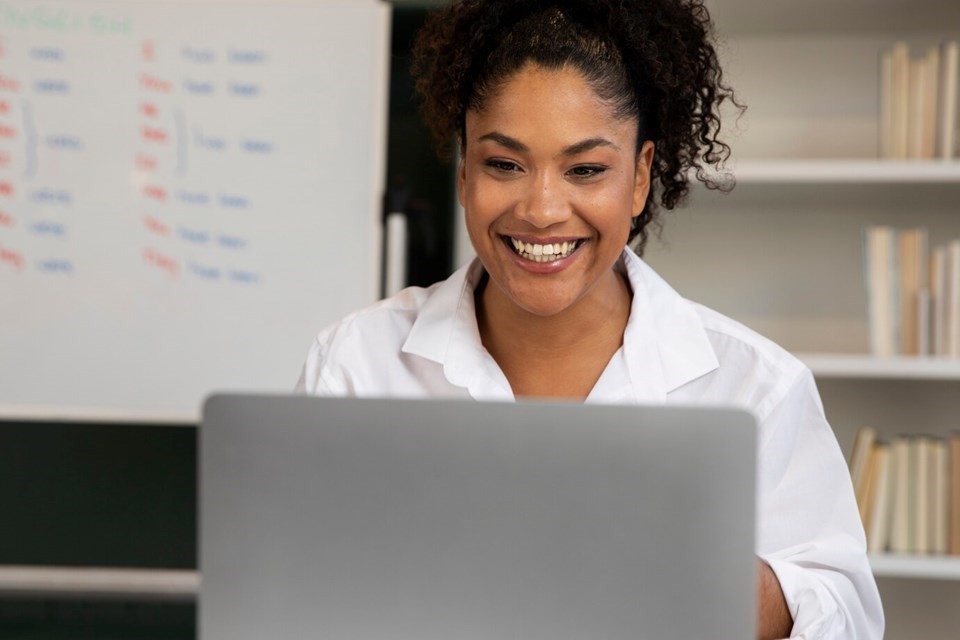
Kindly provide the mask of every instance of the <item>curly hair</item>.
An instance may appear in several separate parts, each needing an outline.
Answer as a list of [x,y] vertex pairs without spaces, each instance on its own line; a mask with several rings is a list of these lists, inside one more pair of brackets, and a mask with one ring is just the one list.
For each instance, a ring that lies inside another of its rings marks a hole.
[[690,170],[710,188],[728,190],[733,184],[715,179],[707,167],[721,168],[730,155],[730,146],[720,139],[720,106],[726,99],[743,110],[724,80],[713,42],[712,24],[702,0],[458,0],[432,13],[418,34],[413,51],[413,71],[424,117],[436,140],[441,156],[449,158],[454,138],[465,144],[465,121],[468,110],[481,110],[485,100],[509,77],[530,62],[551,70],[570,66],[580,71],[599,97],[612,106],[615,117],[638,120],[637,151],[647,139],[655,143],[655,154],[651,172],[651,187],[643,211],[634,219],[628,240],[642,254],[651,229],[660,231],[660,208],[673,209],[689,195]]

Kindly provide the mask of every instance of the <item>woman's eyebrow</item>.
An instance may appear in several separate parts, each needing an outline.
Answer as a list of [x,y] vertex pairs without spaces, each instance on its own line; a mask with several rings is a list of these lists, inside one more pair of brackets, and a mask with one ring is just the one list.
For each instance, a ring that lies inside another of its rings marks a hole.
[[520,141],[498,132],[491,132],[479,137],[478,142],[489,140],[497,143],[513,151],[520,153],[525,153],[529,152],[529,148]]
[[574,156],[589,151],[598,147],[605,146],[610,147],[618,152],[620,149],[617,145],[607,139],[598,137],[585,140],[567,147],[562,151],[562,155],[567,156]]
[[[581,141],[567,147],[562,150],[561,155],[566,156],[574,156],[602,146],[610,147],[617,151],[621,150],[616,144],[604,138],[598,137]],[[515,152],[521,153],[525,153],[529,152],[529,147],[520,141],[499,132],[490,132],[478,138],[478,142],[487,141],[492,141]]]

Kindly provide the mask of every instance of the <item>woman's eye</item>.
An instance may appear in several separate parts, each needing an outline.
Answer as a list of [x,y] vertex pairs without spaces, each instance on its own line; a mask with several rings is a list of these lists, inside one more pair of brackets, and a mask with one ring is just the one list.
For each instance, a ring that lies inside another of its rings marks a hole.
[[577,166],[569,170],[569,174],[570,174],[577,178],[589,178],[597,176],[603,173],[606,169],[606,167],[590,165],[583,166]]
[[511,161],[491,159],[486,161],[485,164],[489,167],[502,172],[515,172],[519,170],[519,165]]

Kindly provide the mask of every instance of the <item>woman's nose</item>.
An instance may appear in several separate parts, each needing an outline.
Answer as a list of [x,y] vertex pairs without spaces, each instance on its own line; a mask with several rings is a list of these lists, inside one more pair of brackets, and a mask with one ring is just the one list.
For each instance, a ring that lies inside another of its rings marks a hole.
[[518,209],[518,217],[537,228],[545,228],[566,220],[570,215],[570,205],[564,193],[562,180],[545,172],[535,176],[530,182]]

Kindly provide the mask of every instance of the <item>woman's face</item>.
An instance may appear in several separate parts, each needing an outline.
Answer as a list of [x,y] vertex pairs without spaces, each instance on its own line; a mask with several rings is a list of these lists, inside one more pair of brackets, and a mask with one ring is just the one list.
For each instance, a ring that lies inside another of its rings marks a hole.
[[457,184],[471,242],[497,290],[522,310],[542,316],[556,315],[578,303],[601,300],[615,291],[616,277],[612,268],[627,242],[632,218],[642,210],[647,196],[654,145],[648,142],[637,153],[637,121],[616,119],[610,106],[602,102],[581,74],[574,69],[548,70],[530,63],[506,81],[479,111],[467,112],[465,150]]

